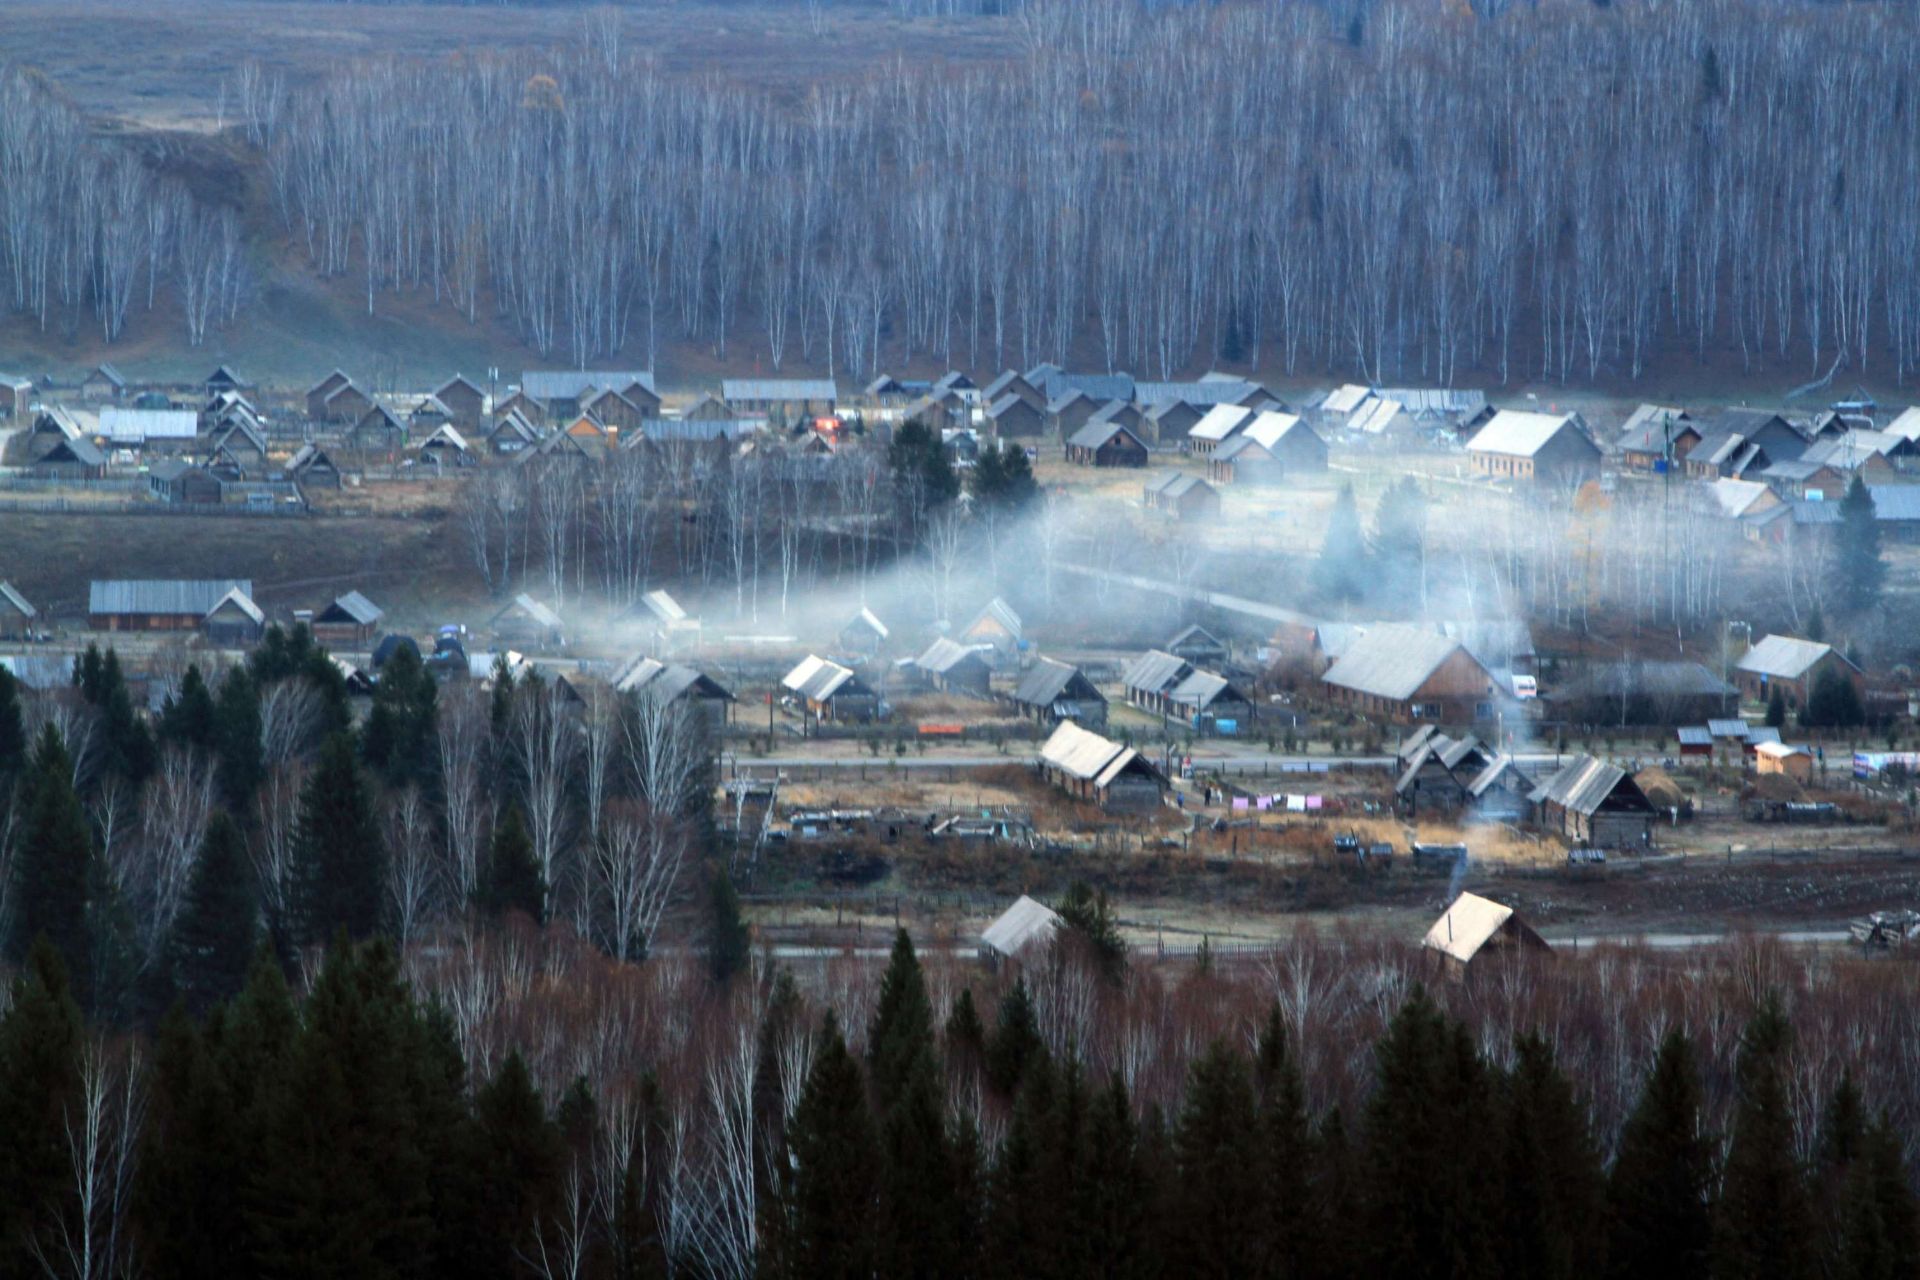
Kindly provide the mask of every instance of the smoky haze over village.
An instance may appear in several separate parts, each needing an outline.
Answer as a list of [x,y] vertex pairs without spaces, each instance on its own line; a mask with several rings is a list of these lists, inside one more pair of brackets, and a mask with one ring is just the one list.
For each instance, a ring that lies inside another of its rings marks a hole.
[[1920,1259],[1920,392],[1920,115],[1910,97],[1920,26],[1913,6],[1716,0],[1202,3],[1030,0],[441,4],[306,0],[18,0],[0,21],[0,1277],[1128,1277],[1889,1277]]

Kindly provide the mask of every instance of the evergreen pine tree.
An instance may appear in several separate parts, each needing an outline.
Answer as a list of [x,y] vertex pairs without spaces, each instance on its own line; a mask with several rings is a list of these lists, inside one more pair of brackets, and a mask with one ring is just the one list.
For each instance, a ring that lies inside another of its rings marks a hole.
[[974,1001],[971,987],[965,987],[955,999],[944,1026],[943,1037],[949,1074],[958,1080],[972,1080],[974,1072],[984,1069],[987,1050],[987,1035]]
[[174,991],[190,1012],[201,1016],[215,1004],[237,997],[247,981],[258,940],[257,904],[252,871],[240,830],[226,812],[214,813],[197,854],[181,909],[174,923],[169,944],[169,963]]
[[1371,577],[1376,599],[1391,602],[1418,601],[1424,561],[1427,501],[1416,477],[1404,476],[1386,488],[1376,512],[1372,548],[1375,571]]
[[1043,1200],[1041,1158],[1051,1135],[1055,1078],[1051,1064],[1044,1056],[1034,1063],[1025,1088],[1020,1091],[988,1181],[983,1228],[983,1273],[990,1275],[1017,1275],[1030,1268],[1036,1241],[1046,1235],[1054,1225],[1047,1218],[1057,1207]]
[[349,737],[337,733],[323,743],[315,766],[303,787],[296,837],[296,913],[309,941],[328,939],[342,929],[351,938],[367,938],[379,928],[385,893],[385,854],[374,818],[367,784],[358,767]]
[[1920,1248],[1920,1214],[1902,1152],[1901,1136],[1883,1113],[1864,1133],[1860,1154],[1851,1166],[1837,1215],[1844,1228],[1827,1272],[1854,1280],[1888,1280],[1911,1273],[1916,1250]]
[[549,1119],[523,1059],[514,1051],[474,1097],[473,1231],[456,1249],[486,1270],[497,1270],[505,1260],[536,1255],[531,1243],[538,1222],[553,1206],[563,1157],[560,1132]]
[[58,731],[50,724],[44,728],[36,746],[33,767],[22,798],[25,820],[12,867],[6,957],[17,964],[26,957],[36,937],[44,936],[61,960],[76,996],[84,1006],[92,995],[94,898],[98,885],[92,839],[82,806],[72,784],[72,765]]
[[497,917],[516,911],[537,924],[545,921],[547,887],[543,879],[518,806],[512,805],[494,830],[489,848],[487,863],[481,885],[481,908],[486,914]]
[[780,1199],[781,1211],[773,1248],[779,1260],[778,1274],[791,1280],[868,1280],[875,1272],[874,1222],[880,1187],[881,1160],[859,1066],[850,1054],[830,1013],[786,1138],[790,1159]]
[[1774,685],[1771,690],[1767,705],[1764,722],[1766,726],[1778,729],[1786,727],[1787,711],[1783,692],[1780,686]]
[[1444,1016],[1423,988],[1415,987],[1375,1046],[1377,1084],[1367,1105],[1359,1175],[1367,1265],[1374,1274],[1404,1276],[1431,1274],[1436,1266],[1450,1266],[1454,1275],[1493,1272],[1496,1258],[1490,1218],[1498,1202],[1498,1126],[1489,1123],[1493,1103],[1485,1069],[1464,1027]]
[[198,664],[190,664],[183,677],[179,690],[165,700],[159,723],[159,735],[163,741],[196,747],[210,752],[215,749],[215,702]]
[[363,753],[370,767],[392,786],[401,787],[411,782],[430,789],[433,783],[434,731],[437,686],[414,647],[401,645],[383,666],[362,736]]
[[1154,1274],[1152,1240],[1146,1219],[1152,1208],[1147,1177],[1143,1170],[1130,1100],[1123,1080],[1116,1072],[1094,1102],[1090,1121],[1085,1176],[1089,1221],[1086,1241],[1092,1255],[1083,1274],[1129,1280]]
[[1038,488],[1025,448],[1014,442],[989,443],[981,450],[970,479],[970,490],[980,508],[1015,515],[1027,508],[1038,495]]
[[1792,1032],[1776,996],[1767,997],[1745,1028],[1736,1063],[1736,1102],[1713,1241],[1711,1273],[1718,1280],[1765,1275],[1792,1280],[1812,1275],[1815,1249],[1805,1180],[1795,1155],[1793,1114],[1787,1078]]
[[747,967],[751,958],[751,938],[749,928],[742,914],[738,896],[724,866],[716,866],[709,888],[707,903],[708,923],[706,941],[706,960],[709,973],[715,982],[724,986]]
[[4,802],[7,792],[16,778],[25,771],[29,763],[29,745],[19,693],[19,683],[10,671],[0,666],[0,802]]
[[11,985],[9,1002],[0,1017],[0,1243],[0,1275],[19,1276],[43,1274],[29,1249],[29,1238],[41,1232],[55,1208],[62,1204],[73,1167],[67,1144],[68,1124],[76,1109],[84,1027],[59,954],[43,940],[35,945]]
[[134,784],[143,781],[152,771],[155,756],[154,745],[145,721],[136,713],[116,651],[110,648],[103,655],[91,643],[77,673],[83,698],[95,708],[98,718],[96,731],[100,773],[117,775]]
[[1258,1274],[1266,1255],[1270,1224],[1262,1216],[1261,1179],[1249,1176],[1260,1164],[1254,1093],[1245,1058],[1222,1041],[1215,1041],[1192,1065],[1174,1139],[1178,1167],[1172,1235],[1186,1275],[1229,1278]]
[[231,813],[248,813],[255,794],[265,774],[259,689],[245,667],[231,667],[221,682],[215,706],[214,733],[217,755],[217,774],[224,802]]
[[1361,596],[1369,579],[1368,555],[1356,502],[1351,485],[1343,485],[1331,511],[1320,555],[1313,572],[1314,586],[1322,597],[1331,602],[1352,602]]
[[1259,1110],[1258,1161],[1262,1202],[1258,1217],[1266,1229],[1266,1269],[1271,1273],[1292,1276],[1312,1274],[1319,1268],[1319,1236],[1311,1192],[1316,1162],[1305,1106],[1304,1084],[1297,1061],[1290,1049],[1280,1007],[1274,1003],[1258,1042],[1254,1068],[1254,1081]]
[[1004,1098],[1013,1096],[1031,1062],[1044,1053],[1031,993],[1021,974],[999,1002],[994,1032],[986,1050],[987,1079],[991,1087]]
[[868,1036],[867,1057],[877,1108],[883,1118],[903,1095],[917,1067],[933,1062],[933,1014],[922,971],[909,936],[903,927],[897,931],[888,966],[884,974]]
[[896,431],[888,450],[888,463],[896,488],[902,492],[917,491],[926,510],[936,508],[959,496],[959,479],[946,453],[938,432],[916,420],[904,423]]
[[1591,1139],[1587,1119],[1544,1038],[1527,1032],[1516,1039],[1516,1062],[1504,1082],[1505,1121],[1503,1170],[1505,1222],[1498,1235],[1508,1274],[1566,1280],[1591,1269],[1602,1244],[1603,1179],[1599,1154]]
[[1882,555],[1880,526],[1872,497],[1862,476],[1856,473],[1840,506],[1840,522],[1834,531],[1834,577],[1844,612],[1856,614],[1873,608],[1881,599],[1887,569]]
[[1857,727],[1865,721],[1864,708],[1858,691],[1853,682],[1835,665],[1829,664],[1816,676],[1801,718],[1803,726],[1840,728]]
[[930,1019],[923,1040],[904,1081],[895,1092],[882,1119],[882,1170],[877,1261],[880,1274],[934,1278],[970,1275],[966,1256],[976,1242],[962,1231],[953,1144],[947,1131],[943,1096],[933,1055]]
[[1086,947],[1104,975],[1117,981],[1126,966],[1126,947],[1105,891],[1096,891],[1083,881],[1074,881],[1055,908],[1065,927],[1064,935],[1055,941]]
[[1670,1032],[1660,1046],[1638,1102],[1623,1127],[1608,1186],[1608,1273],[1619,1280],[1682,1280],[1706,1273],[1712,1233],[1712,1145],[1702,1126],[1700,1085],[1691,1041],[1678,1030]]

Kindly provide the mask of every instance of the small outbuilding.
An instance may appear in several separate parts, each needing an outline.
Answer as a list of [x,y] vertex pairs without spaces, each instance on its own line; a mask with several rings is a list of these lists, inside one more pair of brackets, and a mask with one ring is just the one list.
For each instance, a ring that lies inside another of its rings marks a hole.
[[490,619],[489,626],[501,641],[514,646],[559,648],[565,645],[564,626],[562,620],[554,610],[525,593],[520,593]]
[[202,628],[211,644],[230,647],[257,643],[265,630],[265,614],[248,594],[236,586],[228,591],[207,613],[202,621]]
[[371,645],[384,612],[356,589],[335,599],[315,615],[311,628],[314,641],[330,649],[362,650]]
[[32,634],[40,612],[10,582],[0,581],[0,639],[15,640],[25,639]]
[[1785,775],[1805,785],[1812,781],[1814,755],[1804,746],[1775,742],[1762,742],[1753,747],[1753,753],[1756,773]]
[[1108,700],[1078,666],[1041,656],[1022,676],[1008,699],[1022,715],[1044,723],[1072,720],[1102,730],[1108,721]]
[[1137,751],[1085,729],[1071,721],[1061,721],[1041,749],[1038,765],[1045,779],[1077,798],[1111,811],[1150,812],[1159,808],[1167,779],[1151,761]]
[[1470,892],[1461,892],[1428,931],[1423,941],[1423,949],[1436,956],[1448,977],[1456,981],[1464,979],[1471,966],[1483,955],[1532,951],[1546,954],[1552,950],[1542,937],[1515,914],[1512,908]]
[[820,721],[867,722],[879,717],[879,696],[852,669],[816,655],[809,655],[783,677],[781,683],[808,719]]
[[914,660],[914,666],[932,687],[946,693],[955,693],[984,698],[990,694],[991,670],[979,648],[960,644],[944,636],[934,640],[927,650]]
[[1530,798],[1537,825],[1579,845],[1600,848],[1648,849],[1656,810],[1634,780],[1624,770],[1591,756],[1580,754],[1535,790]]
[[1040,902],[1022,894],[1013,905],[987,926],[980,938],[980,957],[990,965],[1011,961],[1018,963],[1048,948],[1064,922],[1058,914]]

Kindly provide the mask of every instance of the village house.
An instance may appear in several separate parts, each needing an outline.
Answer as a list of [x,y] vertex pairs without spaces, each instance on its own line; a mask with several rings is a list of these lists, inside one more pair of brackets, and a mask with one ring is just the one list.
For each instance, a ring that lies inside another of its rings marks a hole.
[[1175,399],[1154,404],[1145,411],[1143,433],[1158,441],[1173,441],[1184,440],[1193,426],[1197,425],[1211,405],[1197,406],[1184,399]]
[[26,414],[32,406],[33,385],[30,380],[16,376],[0,374],[0,420]]
[[410,435],[419,436],[429,435],[435,430],[452,422],[453,416],[447,406],[432,395],[427,395],[414,405],[407,416]]
[[1451,981],[1463,981],[1479,958],[1529,952],[1548,953],[1552,948],[1513,912],[1512,908],[1469,892],[1461,892],[1423,937],[1423,950],[1435,956],[1445,976]]
[[210,397],[228,393],[240,393],[252,388],[252,384],[230,365],[221,364],[202,383],[203,391]]
[[1345,384],[1329,391],[1307,411],[1322,431],[1337,431],[1347,429],[1354,413],[1373,396],[1371,388],[1358,384]]
[[935,431],[942,431],[958,426],[963,426],[971,421],[972,409],[957,390],[933,393],[915,400],[902,410],[900,421],[917,423]]
[[1076,665],[1041,656],[1022,674],[1007,700],[1021,715],[1045,724],[1069,720],[1098,729],[1105,728],[1108,718],[1108,704],[1105,697]]
[[621,393],[612,389],[594,390],[581,398],[581,411],[603,426],[621,432],[639,429],[653,415]]
[[1482,723],[1495,719],[1502,690],[1493,673],[1459,640],[1422,627],[1394,624],[1376,625],[1355,638],[1321,678],[1330,701],[1364,714],[1409,724],[1429,721],[1442,724]]
[[1049,362],[1043,362],[1029,369],[1022,375],[1026,383],[1038,393],[1041,408],[1063,395],[1068,389],[1079,390],[1100,404],[1116,400],[1130,403],[1135,400],[1136,383],[1130,375],[1123,373],[1086,373],[1069,371]]
[[1704,486],[1719,514],[1727,519],[1754,522],[1783,505],[1783,501],[1773,489],[1761,481],[1727,478],[1718,478]]
[[201,624],[209,643],[222,647],[234,647],[258,642],[264,631],[266,619],[264,613],[245,591],[235,587],[226,592],[205,615]]
[[979,956],[990,966],[1025,963],[1047,952],[1064,921],[1057,913],[1024,893],[1014,904],[989,924],[980,937]]
[[1782,691],[1789,711],[1806,706],[1820,675],[1826,670],[1838,670],[1864,697],[1864,672],[1831,644],[1770,633],[1750,648],[1735,664],[1735,682],[1747,697],[1757,702],[1768,702],[1775,688]]
[[700,620],[691,616],[675,597],[665,590],[656,588],[643,593],[637,602],[622,615],[622,619],[637,619],[648,625],[648,639],[658,653],[672,653],[687,645],[699,643],[702,626]]
[[1625,469],[1649,472],[1676,470],[1702,438],[1701,432],[1684,409],[1642,403],[1627,419],[1616,447]]
[[1198,731],[1234,734],[1250,730],[1255,708],[1250,699],[1226,677],[1200,668],[1169,652],[1150,650],[1129,664],[1121,680],[1127,701],[1135,707]]
[[1711,479],[1718,477],[1741,478],[1774,464],[1798,459],[1808,446],[1808,440],[1781,415],[1763,410],[1735,408],[1722,411],[1694,424],[1702,437],[1688,452],[1683,465],[1688,478]]
[[198,629],[211,611],[233,591],[251,600],[252,581],[243,579],[210,580],[93,580],[89,585],[88,628],[98,631],[173,631]]
[[1230,646],[1199,624],[1193,624],[1185,627],[1173,636],[1164,647],[1165,651],[1196,666],[1204,667],[1224,665],[1230,657]]
[[1090,421],[1067,438],[1064,448],[1066,460],[1072,463],[1099,468],[1124,467],[1145,467],[1149,460],[1149,448],[1137,433],[1118,420]]
[[1598,473],[1601,456],[1576,414],[1549,414],[1502,409],[1468,442],[1467,449],[1472,468],[1477,475],[1546,487],[1581,483]]
[[517,454],[535,447],[541,442],[542,436],[540,431],[526,415],[517,409],[512,409],[499,416],[494,426],[487,436],[488,447],[494,455],[504,456]]
[[1269,411],[1260,413],[1217,448],[1208,456],[1208,478],[1216,484],[1275,484],[1301,473],[1325,473],[1328,463],[1327,443],[1297,416]]
[[148,410],[109,405],[101,409],[99,417],[99,435],[112,448],[167,447],[177,449],[189,448],[199,431],[199,416],[192,410]]
[[102,364],[94,367],[82,380],[79,389],[82,400],[91,403],[119,402],[124,396],[128,388],[127,381],[112,364]]
[[27,639],[32,635],[39,612],[10,582],[0,581],[0,639],[19,640]]
[[834,413],[838,405],[838,392],[835,382],[829,379],[724,379],[721,396],[732,412],[728,415],[735,418],[753,414],[777,414],[789,421]]
[[283,467],[284,478],[306,488],[339,489],[342,485],[342,474],[327,452],[319,444],[310,442],[301,446]]
[[522,409],[531,420],[572,420],[587,411],[587,406],[595,397],[610,391],[624,397],[645,419],[659,416],[661,404],[652,373],[638,370],[529,370],[523,372],[516,392],[535,407]]
[[985,698],[990,695],[991,669],[979,649],[961,645],[946,637],[939,637],[912,663],[930,686],[942,692]]
[[736,697],[716,679],[692,667],[640,655],[618,670],[612,680],[612,687],[619,692],[646,700],[686,705],[716,735],[730,720]]
[[379,623],[385,613],[356,589],[336,598],[314,616],[310,629],[315,641],[330,649],[359,651],[371,646]]
[[1200,477],[1186,473],[1170,471],[1144,484],[1143,503],[1150,510],[1161,512],[1177,522],[1204,522],[1218,519],[1222,507],[1219,491]]
[[149,494],[160,501],[175,505],[189,504],[218,505],[223,501],[223,482],[203,466],[182,460],[169,459],[154,464],[148,469],[146,479]]
[[385,406],[375,404],[359,417],[348,431],[345,438],[349,447],[363,452],[376,453],[390,453],[402,450],[410,437],[409,427]]
[[560,648],[565,646],[564,624],[556,611],[525,593],[519,593],[490,618],[488,625],[500,642],[517,647],[536,648]]
[[1064,394],[1048,403],[1045,411],[1049,422],[1062,439],[1070,438],[1089,422],[1099,409],[1099,403],[1077,389],[1069,389]]
[[862,393],[863,398],[876,407],[891,409],[903,407],[928,394],[932,388],[929,382],[902,380],[884,372],[867,384]]
[[1656,811],[1633,777],[1620,768],[1590,756],[1581,755],[1574,758],[1532,793],[1535,824],[1581,847],[1649,849]]
[[1839,437],[1812,443],[1798,458],[1768,465],[1757,475],[1784,496],[1795,499],[1835,501],[1843,498],[1857,475],[1871,485],[1883,485],[1902,478],[1894,460],[1895,451],[1910,451],[1913,445],[1904,438],[1872,432],[1850,431]]
[[1135,750],[1090,731],[1069,720],[1060,721],[1040,751],[1038,765],[1044,779],[1076,798],[1114,812],[1151,813],[1160,806],[1166,785],[1165,777],[1152,762]]
[[867,657],[877,656],[890,638],[890,629],[868,608],[863,606],[846,625],[841,628],[835,638],[840,652]]
[[262,430],[249,418],[243,415],[235,415],[226,419],[207,436],[204,451],[211,462],[225,465],[243,473],[257,470],[265,465],[268,455],[268,442]]
[[329,411],[328,400],[336,391],[351,385],[351,377],[336,367],[328,375],[308,389],[305,395],[306,414],[309,418],[318,421],[327,421]]
[[1017,371],[1007,370],[989,382],[981,392],[980,399],[983,404],[992,405],[1010,396],[1018,397],[1035,410],[1045,412],[1055,398],[1064,399],[1077,388],[1064,387],[1058,397],[1050,397],[1038,389]]
[[431,398],[446,408],[454,425],[467,432],[478,432],[483,425],[487,400],[486,393],[475,383],[463,375],[457,374],[432,391]]
[[350,381],[346,381],[337,385],[323,396],[320,403],[320,413],[310,415],[317,421],[336,424],[357,423],[379,403],[374,397]]
[[1470,734],[1457,739],[1427,728],[1403,743],[1399,750],[1399,773],[1394,786],[1395,801],[1403,813],[1411,816],[1437,812],[1450,812],[1467,806],[1470,786],[1497,754]]
[[986,415],[996,437],[1001,439],[1038,437],[1044,434],[1047,420],[1044,410],[1018,395],[1009,393],[990,403]]
[[1010,656],[1022,647],[1024,632],[1022,619],[1005,600],[995,596],[954,637],[963,644],[976,646],[991,645],[1002,657]]
[[103,478],[107,464],[106,455],[89,440],[82,436],[53,441],[30,464],[30,471],[34,476],[75,480],[89,480]]
[[851,669],[811,653],[784,676],[781,682],[808,721],[865,723],[878,718],[880,701],[877,693]]
[[475,460],[469,443],[452,424],[448,423],[438,428],[421,443],[418,449],[419,462],[442,470],[448,470],[469,465]]

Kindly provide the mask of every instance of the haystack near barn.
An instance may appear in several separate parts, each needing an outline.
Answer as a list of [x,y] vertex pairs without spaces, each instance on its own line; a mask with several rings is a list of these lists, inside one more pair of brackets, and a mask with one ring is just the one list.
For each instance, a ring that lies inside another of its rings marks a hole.
[[1085,729],[1071,721],[1062,721],[1041,749],[1038,764],[1044,778],[1078,799],[1093,803],[1109,811],[1150,812],[1159,806],[1167,781],[1154,764],[1138,752]]
[[980,936],[980,955],[990,966],[1005,962],[1021,962],[1045,951],[1064,922],[1056,912],[1027,895],[1021,895],[1011,907],[990,923]]
[[1542,937],[1516,915],[1512,908],[1469,892],[1462,892],[1427,932],[1422,945],[1424,950],[1434,955],[1450,980],[1463,980],[1472,966],[1483,956],[1529,951],[1547,953],[1552,950]]

